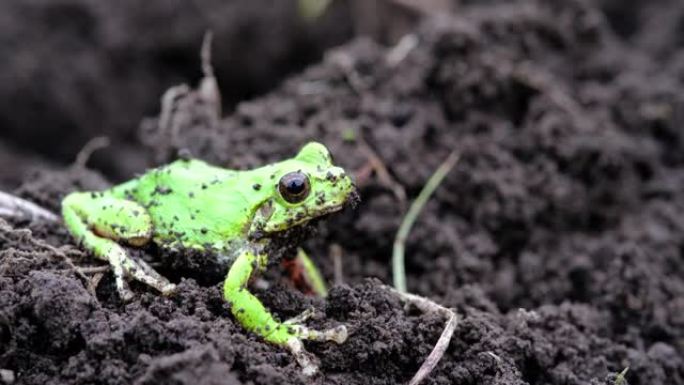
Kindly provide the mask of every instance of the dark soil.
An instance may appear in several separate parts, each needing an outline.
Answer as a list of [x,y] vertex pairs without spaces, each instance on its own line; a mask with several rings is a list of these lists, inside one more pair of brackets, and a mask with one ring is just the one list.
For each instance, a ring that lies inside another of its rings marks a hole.
[[139,145],[136,132],[141,116],[158,113],[160,96],[169,86],[200,78],[199,53],[203,34],[210,29],[214,34],[213,59],[221,85],[226,110],[230,110],[237,101],[263,93],[272,88],[286,75],[320,59],[325,48],[342,43],[350,37],[352,32],[347,9],[341,4],[335,5],[324,17],[310,24],[297,15],[296,0],[204,0],[170,3],[164,0],[102,2],[85,0],[8,0],[0,3],[0,95],[0,136],[12,146],[35,151],[61,165],[68,164],[86,141],[97,135],[107,135],[115,144],[94,156],[94,164],[115,179],[127,178],[146,164],[145,150]]
[[[389,282],[391,245],[404,211],[389,186],[367,173],[369,159],[362,142],[373,149],[412,199],[442,160],[456,148],[462,157],[423,211],[407,242],[408,289],[457,310],[461,319],[447,352],[426,384],[614,384],[617,373],[629,366],[628,384],[684,384],[684,78],[684,5],[675,1],[640,2],[523,0],[463,4],[455,15],[430,18],[415,32],[420,42],[395,66],[386,60],[390,50],[362,38],[328,54],[321,63],[286,81],[280,88],[262,98],[242,103],[219,124],[212,124],[203,105],[188,103],[179,111],[180,135],[172,138],[155,131],[155,120],[145,121],[141,133],[158,161],[170,160],[179,149],[230,168],[247,168],[292,156],[306,140],[321,140],[332,150],[336,162],[357,175],[362,204],[320,223],[316,235],[304,244],[332,282],[332,246],[342,247],[344,284],[335,286],[326,301],[305,296],[280,279],[274,266],[268,289],[254,289],[266,304],[284,319],[314,305],[322,314],[312,323],[319,326],[347,323],[353,332],[345,345],[310,343],[306,347],[321,360],[322,375],[312,382],[324,384],[406,384],[432,348],[445,323],[439,317],[404,308],[379,282]],[[139,298],[124,306],[115,295],[111,275],[105,272],[94,297],[50,244],[82,266],[100,264],[78,253],[61,225],[15,222],[0,229],[0,367],[13,371],[19,384],[279,384],[306,383],[293,359],[281,349],[263,342],[236,326],[216,284],[198,284],[192,279],[181,279],[178,294],[167,299],[141,286],[134,286]],[[73,168],[43,172],[26,179],[17,193],[54,210],[67,191],[105,187],[108,183],[97,172]]]

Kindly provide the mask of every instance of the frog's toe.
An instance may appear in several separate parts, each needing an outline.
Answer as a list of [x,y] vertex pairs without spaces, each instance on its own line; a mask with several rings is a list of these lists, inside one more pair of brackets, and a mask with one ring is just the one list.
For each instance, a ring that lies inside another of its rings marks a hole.
[[296,316],[285,321],[282,323],[289,325],[294,325],[305,322],[307,320],[311,318],[315,315],[315,308],[311,307],[309,307],[301,313]]
[[124,292],[119,292],[120,297],[123,302],[131,302],[134,298],[135,296],[133,292],[131,291],[126,291]]
[[331,341],[340,344],[344,343],[348,337],[348,332],[346,326],[340,324],[339,326],[325,330],[321,331],[315,330],[302,326],[295,328],[297,331],[299,336],[306,339],[311,340],[323,342],[326,341]]
[[161,287],[160,291],[162,295],[169,296],[175,293],[177,289],[177,285],[169,282],[170,283],[168,283],[162,287]]
[[134,299],[134,294],[130,288],[125,278],[125,274],[119,265],[114,265],[113,268],[116,287],[118,293],[121,300],[125,302],[129,302]]
[[315,365],[309,364],[311,365],[303,366],[302,369],[303,374],[307,377],[311,377],[318,373],[318,367]]
[[288,349],[293,355],[298,363],[302,367],[302,371],[305,376],[310,377],[314,376],[319,371],[318,366],[317,359],[310,353],[306,351],[301,340],[296,337],[292,337],[286,341],[286,345]]
[[117,282],[117,291],[121,300],[124,302],[129,302],[133,300],[135,296],[134,292],[130,289],[127,283],[122,279],[121,282]]
[[165,295],[171,294],[175,291],[176,285],[172,283],[167,279],[158,273],[143,260],[141,259],[129,259],[125,265],[127,275],[140,282],[154,288]]
[[342,344],[347,340],[348,336],[348,331],[345,325],[339,325],[339,326],[327,330],[323,332],[324,336],[327,341],[332,341],[338,344]]

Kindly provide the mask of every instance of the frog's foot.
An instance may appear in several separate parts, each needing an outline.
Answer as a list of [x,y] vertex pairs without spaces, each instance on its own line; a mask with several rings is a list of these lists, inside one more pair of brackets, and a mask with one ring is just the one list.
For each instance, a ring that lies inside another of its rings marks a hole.
[[174,291],[176,286],[158,273],[145,262],[139,259],[134,259],[128,256],[125,250],[119,245],[112,241],[106,239],[86,237],[83,243],[90,242],[98,247],[95,250],[96,257],[101,255],[111,264],[115,280],[116,288],[122,300],[127,302],[134,298],[134,294],[130,289],[127,279],[134,279],[154,288],[163,294],[167,295]]
[[140,259],[136,260],[126,257],[122,262],[122,270],[126,277],[129,277],[156,289],[164,295],[168,295],[174,292],[176,288],[176,285],[172,283],[158,273],[144,261]]
[[296,335],[287,339],[284,345],[291,352],[302,369],[304,375],[309,377],[315,375],[318,371],[318,360],[304,348],[302,340],[305,339],[320,341],[332,341],[340,344],[346,341],[348,335],[346,327],[342,325],[334,328],[323,331],[317,331],[301,326],[288,324],[288,328],[289,332]]

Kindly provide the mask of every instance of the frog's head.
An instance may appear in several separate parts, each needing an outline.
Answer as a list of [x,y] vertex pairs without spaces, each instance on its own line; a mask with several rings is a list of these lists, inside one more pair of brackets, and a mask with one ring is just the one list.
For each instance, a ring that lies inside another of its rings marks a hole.
[[269,172],[267,188],[269,193],[269,199],[265,200],[256,210],[249,231],[252,237],[261,237],[295,227],[317,217],[340,210],[348,202],[356,202],[356,189],[351,179],[342,168],[333,165],[331,155],[324,145],[314,142],[310,142],[303,147],[295,157],[269,166]]

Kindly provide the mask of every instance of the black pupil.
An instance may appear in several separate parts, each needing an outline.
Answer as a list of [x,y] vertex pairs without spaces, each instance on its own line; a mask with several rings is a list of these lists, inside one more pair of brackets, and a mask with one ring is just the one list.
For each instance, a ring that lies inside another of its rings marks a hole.
[[292,172],[287,174],[281,178],[278,188],[281,195],[287,202],[294,203],[298,203],[306,199],[309,193],[309,181],[307,176],[300,172]]
[[289,194],[297,195],[301,193],[305,190],[305,182],[303,177],[301,176],[297,176],[290,178],[286,183],[286,188]]

